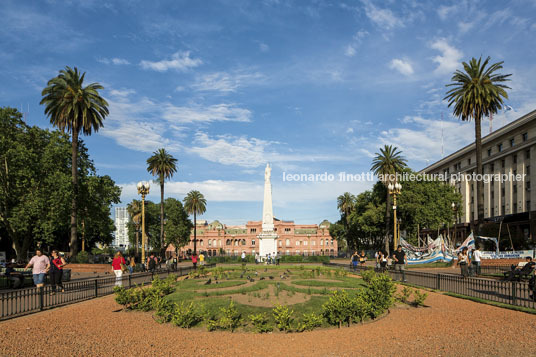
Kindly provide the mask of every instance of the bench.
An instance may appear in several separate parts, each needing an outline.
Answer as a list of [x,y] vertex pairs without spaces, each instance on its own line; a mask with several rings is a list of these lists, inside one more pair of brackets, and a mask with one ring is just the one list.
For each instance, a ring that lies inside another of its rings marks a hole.
[[503,280],[514,281],[512,280],[520,281],[526,279],[530,279],[534,272],[536,265],[533,264],[529,266],[526,261],[524,262],[518,262],[517,266],[513,265],[511,266],[511,270],[503,273]]

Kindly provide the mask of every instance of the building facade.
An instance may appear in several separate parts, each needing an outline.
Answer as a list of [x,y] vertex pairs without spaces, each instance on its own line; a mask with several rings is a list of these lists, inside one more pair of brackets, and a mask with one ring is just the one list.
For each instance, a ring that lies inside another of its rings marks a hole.
[[129,245],[130,245],[129,241],[128,232],[128,224],[130,217],[126,207],[115,207],[115,226],[116,228],[112,245],[115,247],[128,249]]
[[[224,255],[240,255],[243,251],[250,256],[259,253],[259,241],[257,237],[262,231],[262,221],[250,221],[245,225],[230,226],[215,221],[210,224],[206,221],[197,221],[197,252],[203,252],[209,256]],[[292,221],[285,221],[274,219],[274,230],[277,235],[277,255],[300,255],[307,256],[318,255],[337,256],[337,242],[329,234],[330,223],[326,220],[319,224],[296,224]],[[190,243],[179,250],[181,257],[193,252],[194,245],[193,241],[194,237],[192,230]],[[167,249],[171,253],[175,250],[171,247]]]
[[[509,223],[508,229],[514,229],[516,235],[521,235],[534,245],[536,209],[536,190],[531,188],[531,183],[536,181],[536,110],[527,114],[482,138],[482,160],[484,172],[484,217],[486,222],[502,222]],[[450,178],[454,174],[465,174],[465,179],[449,180],[462,195],[462,207],[456,207],[459,214],[457,225],[461,226],[460,234],[465,234],[464,228],[470,229],[470,224],[478,219],[476,189],[476,180],[466,178],[476,172],[476,161],[475,144],[472,143],[422,170],[421,173],[432,174],[441,174]]]

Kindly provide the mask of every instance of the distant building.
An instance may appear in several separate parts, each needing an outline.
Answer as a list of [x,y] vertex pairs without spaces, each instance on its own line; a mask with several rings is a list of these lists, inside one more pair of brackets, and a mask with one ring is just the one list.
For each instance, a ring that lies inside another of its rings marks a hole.
[[128,248],[130,244],[128,236],[128,223],[130,218],[126,207],[115,207],[115,227],[116,227],[114,239],[111,246],[117,247]]
[[[205,252],[208,256],[225,255],[239,255],[244,251],[249,255],[254,255],[259,252],[259,242],[257,237],[262,230],[262,221],[250,221],[245,225],[226,226],[217,220],[209,224],[205,221],[197,221],[197,252]],[[330,236],[329,231],[330,222],[326,220],[319,224],[296,224],[292,221],[282,221],[274,218],[274,231],[278,234],[277,243],[277,255],[293,255],[314,256],[319,255],[336,256],[338,250],[337,241]],[[194,236],[192,230],[190,243],[179,250],[181,256],[193,252],[193,242]],[[174,253],[174,247],[168,247],[168,254]]]
[[[484,174],[496,176],[491,180],[484,182],[484,218],[486,222],[503,222],[511,234],[524,239],[528,245],[536,244],[536,190],[531,187],[531,182],[536,182],[536,110],[527,114],[482,138],[482,159]],[[450,175],[459,173],[471,175],[476,169],[475,143],[472,143],[423,169],[420,173]],[[477,219],[476,181],[468,180],[450,182],[462,196],[462,207],[459,207],[460,216],[457,223],[457,241],[461,242],[470,231],[471,226]],[[502,182],[495,179],[499,174],[513,176],[519,175],[524,176],[522,180],[507,180]]]

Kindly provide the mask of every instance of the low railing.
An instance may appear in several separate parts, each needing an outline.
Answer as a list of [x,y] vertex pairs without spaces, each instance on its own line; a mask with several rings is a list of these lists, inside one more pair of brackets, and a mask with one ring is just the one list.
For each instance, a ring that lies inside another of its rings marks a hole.
[[[404,280],[409,284],[470,297],[511,305],[535,309],[536,305],[535,301],[530,296],[534,293],[529,289],[528,283],[524,281],[503,281],[483,278],[471,277],[465,278],[459,275],[424,272],[419,272],[410,270],[406,270],[402,273],[398,271],[390,270],[385,271],[395,280]],[[351,271],[359,271],[372,269],[372,267],[356,267],[355,270],[352,266],[333,263],[324,263],[324,265],[334,266]]]
[[[38,288],[34,287],[0,293],[0,320],[4,320],[57,307],[112,294],[115,286],[131,287],[150,284],[155,276],[162,278],[172,274],[183,276],[188,274],[194,269],[191,265],[187,267],[179,267],[175,270],[157,270],[153,272],[147,272],[128,274],[124,274],[121,278],[111,277],[81,280],[63,283],[64,292],[58,292],[54,294],[50,285]],[[215,264],[204,264],[207,269],[215,266]]]

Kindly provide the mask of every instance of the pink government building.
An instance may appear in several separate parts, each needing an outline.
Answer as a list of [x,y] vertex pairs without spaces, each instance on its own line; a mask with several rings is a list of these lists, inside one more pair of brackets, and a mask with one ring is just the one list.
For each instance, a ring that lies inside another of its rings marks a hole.
[[[257,236],[262,230],[262,221],[250,221],[245,225],[228,226],[217,221],[210,223],[203,221],[197,221],[197,252],[203,252],[209,256],[224,255],[240,255],[243,251],[249,255],[254,255],[259,252],[259,242]],[[337,256],[337,242],[329,234],[329,221],[325,220],[318,225],[314,224],[296,224],[292,221],[285,221],[274,219],[274,232],[280,236],[277,240],[278,255],[298,255],[309,256],[316,255]],[[190,243],[179,249],[179,255],[184,257],[193,251],[193,244],[194,235],[192,230]],[[175,247],[169,246],[167,252],[174,253]]]

